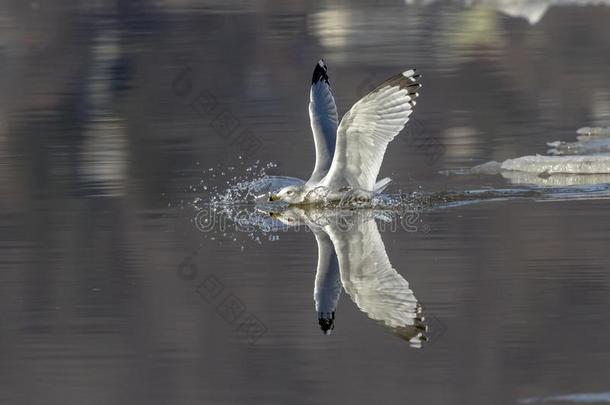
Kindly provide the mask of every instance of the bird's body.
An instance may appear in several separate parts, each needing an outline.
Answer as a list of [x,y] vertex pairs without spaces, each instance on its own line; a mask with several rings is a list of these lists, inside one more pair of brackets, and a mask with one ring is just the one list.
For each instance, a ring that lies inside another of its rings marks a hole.
[[360,203],[371,199],[373,195],[380,192],[386,187],[390,180],[388,178],[376,181],[387,145],[405,126],[413,109],[418,94],[417,90],[421,85],[414,70],[408,70],[385,81],[353,105],[339,122],[335,102],[332,94],[324,61],[320,60],[314,69],[310,94],[309,113],[316,151],[316,163],[311,176],[305,184],[286,187],[271,195],[270,200],[280,200],[290,204],[306,204],[329,203],[348,200]]

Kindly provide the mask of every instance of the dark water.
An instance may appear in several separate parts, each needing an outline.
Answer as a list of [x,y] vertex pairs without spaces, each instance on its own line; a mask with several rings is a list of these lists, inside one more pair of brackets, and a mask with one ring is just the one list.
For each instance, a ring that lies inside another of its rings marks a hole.
[[[390,261],[424,306],[430,340],[417,350],[360,311],[347,295],[341,296],[331,337],[321,334],[312,297],[317,259],[316,242],[311,232],[281,231],[274,233],[202,233],[193,225],[193,199],[208,200],[234,176],[249,178],[272,162],[266,173],[307,178],[314,158],[306,106],[311,72],[319,57],[326,59],[340,114],[377,83],[406,68],[415,67],[423,74],[421,96],[408,130],[390,145],[380,175],[394,177],[393,190],[434,192],[515,187],[500,176],[444,176],[437,172],[546,151],[548,141],[573,139],[576,128],[610,124],[610,7],[571,4],[545,8],[541,0],[527,18],[515,17],[525,6],[516,2],[470,7],[440,1],[411,4],[389,1],[339,3],[182,1],[27,2],[6,0],[0,8],[0,402],[8,404],[135,404],[305,404],[334,403],[513,404],[525,399],[610,392],[608,224],[610,220],[607,199],[540,201],[535,197],[455,206],[423,212],[414,231],[380,232]],[[563,400],[607,402],[609,396],[575,396]]]

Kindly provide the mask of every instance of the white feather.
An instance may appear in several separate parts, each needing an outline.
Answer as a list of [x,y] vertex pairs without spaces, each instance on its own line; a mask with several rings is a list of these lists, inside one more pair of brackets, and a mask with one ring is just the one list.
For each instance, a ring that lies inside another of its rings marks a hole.
[[342,283],[345,290],[359,308],[371,318],[382,322],[390,328],[403,328],[416,325],[420,316],[418,302],[407,282],[392,266],[386,253],[385,248],[374,219],[358,216],[348,232],[336,225],[328,225],[325,229],[333,243],[338,260]]
[[417,90],[420,86],[412,69],[393,77],[383,83],[356,103],[343,117],[337,130],[337,139],[334,156],[328,173],[321,184],[332,189],[339,189],[343,187],[350,187],[373,192],[375,184],[388,143],[402,130],[407,122],[415,104],[414,98],[418,96]]
[[[327,173],[331,165],[335,147],[338,118],[337,110],[334,98],[332,94],[330,86],[327,80],[320,80],[311,85],[310,94],[309,113],[316,151],[316,161],[314,170],[308,181],[311,184],[317,183],[322,180]],[[322,60],[318,62],[320,68],[327,70]]]

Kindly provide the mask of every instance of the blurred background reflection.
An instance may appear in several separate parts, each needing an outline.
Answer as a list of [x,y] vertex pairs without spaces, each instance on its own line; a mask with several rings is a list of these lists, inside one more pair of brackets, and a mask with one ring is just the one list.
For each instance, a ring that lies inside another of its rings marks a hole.
[[[338,302],[339,321],[330,337],[320,334],[311,293],[317,255],[314,238],[308,232],[285,232],[274,238],[238,236],[236,240],[209,237],[193,228],[190,201],[205,200],[235,176],[251,176],[254,167],[267,167],[270,173],[307,178],[313,157],[307,105],[311,70],[321,56],[326,60],[340,115],[381,80],[412,66],[424,74],[420,102],[408,129],[389,147],[380,176],[393,176],[395,192],[511,188],[511,182],[546,185],[540,177],[517,179],[506,176],[443,176],[439,172],[548,151],[547,141],[574,141],[577,128],[610,126],[610,1],[347,1],[317,3],[304,1],[104,0],[5,0],[0,3],[0,403],[74,403],[354,403],[411,401],[429,404],[513,404],[524,398],[555,398],[608,391],[610,322],[608,318],[607,202],[600,200],[561,202],[507,201],[428,212],[421,217],[431,232],[381,232],[389,258],[400,274],[417,288],[417,296],[440,330],[422,350],[411,349],[366,318],[348,299]],[[212,275],[265,325],[266,334],[250,346],[212,302],[202,299],[198,285]],[[186,257],[193,260],[194,275],[186,278],[176,270]],[[592,183],[609,182],[603,175]]]

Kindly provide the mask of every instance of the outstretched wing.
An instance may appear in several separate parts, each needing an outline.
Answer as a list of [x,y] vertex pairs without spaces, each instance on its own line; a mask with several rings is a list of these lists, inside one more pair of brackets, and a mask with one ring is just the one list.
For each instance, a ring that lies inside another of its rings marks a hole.
[[329,172],[323,183],[327,186],[335,188],[347,186],[372,191],[388,144],[404,127],[407,122],[415,104],[415,100],[418,96],[417,89],[422,85],[416,80],[420,77],[413,70],[409,70],[390,78],[384,82],[356,103],[343,117],[337,131],[336,149]]
[[309,113],[316,151],[316,162],[314,170],[308,182],[310,183],[319,182],[327,173],[331,165],[335,148],[338,119],[337,111],[335,101],[332,94],[327,73],[327,68],[323,60],[320,60],[314,69],[310,94]]
[[409,342],[412,346],[419,347],[425,338],[425,327],[421,315],[421,307],[408,283],[392,266],[385,251],[385,247],[373,218],[366,218],[361,214],[357,214],[341,225],[333,225],[325,227],[334,245],[339,265],[342,284],[346,292],[361,310],[371,318],[381,322],[393,332]]

